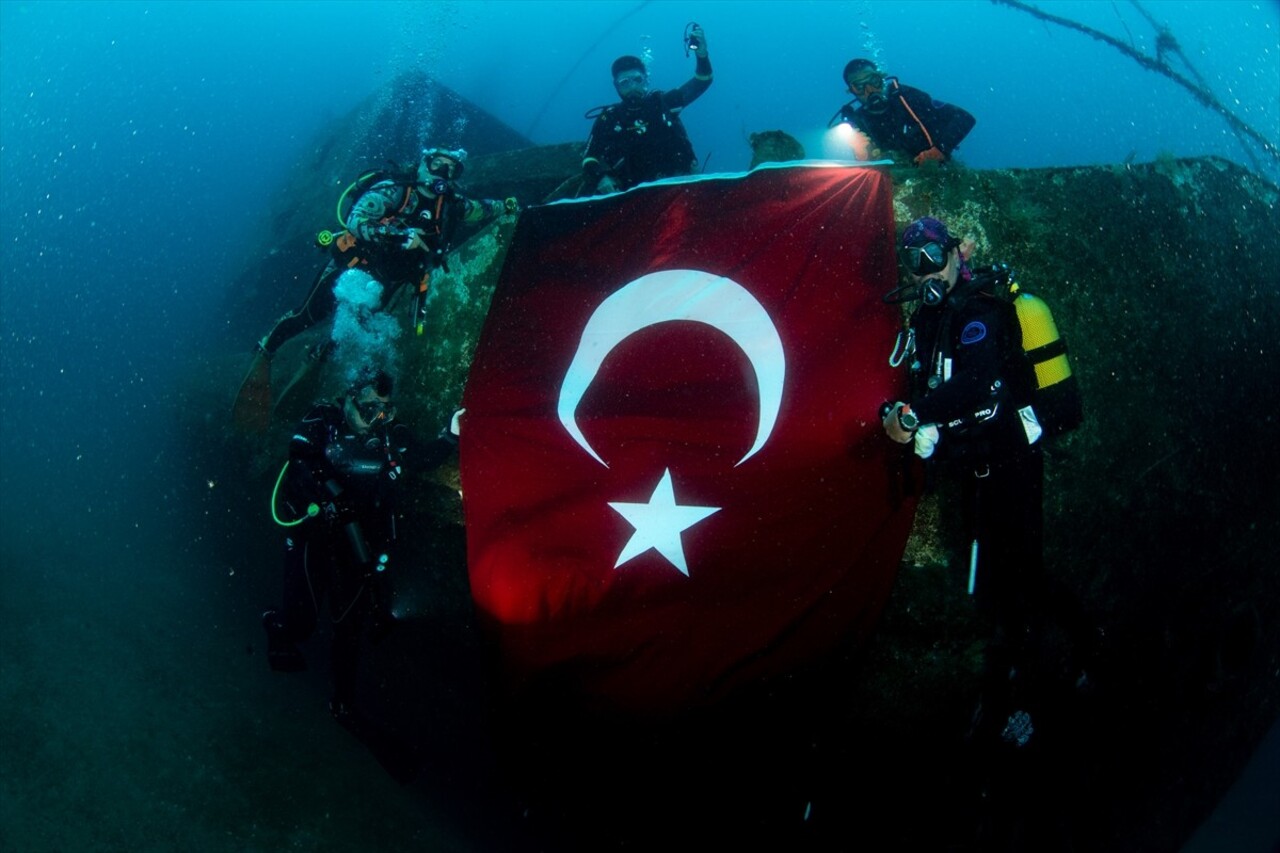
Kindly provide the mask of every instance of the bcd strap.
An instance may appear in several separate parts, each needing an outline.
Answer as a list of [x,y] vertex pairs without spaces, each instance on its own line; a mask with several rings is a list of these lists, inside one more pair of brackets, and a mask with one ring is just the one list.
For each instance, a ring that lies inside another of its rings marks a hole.
[[920,118],[910,106],[902,93],[896,79],[893,83],[895,93],[905,109],[921,130],[931,148],[936,147],[931,135]]
[[438,237],[443,235],[443,224],[442,215],[444,207],[445,198],[444,194],[437,196],[433,222],[435,232]]
[[1065,337],[1060,337],[1056,340],[1025,352],[1032,364],[1040,364],[1067,353],[1067,346]]
[[395,214],[397,217],[408,207],[414,191],[414,187],[411,183],[404,187],[404,193],[400,204]]
[[400,202],[396,210],[379,220],[379,224],[386,225],[401,215],[408,206],[413,194],[414,187],[411,183],[404,186],[404,192]]

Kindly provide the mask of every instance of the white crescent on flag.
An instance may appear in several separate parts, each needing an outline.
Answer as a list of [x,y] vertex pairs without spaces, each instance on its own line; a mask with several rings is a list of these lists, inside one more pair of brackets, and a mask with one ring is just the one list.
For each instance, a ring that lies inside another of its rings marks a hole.
[[736,464],[740,465],[764,447],[776,423],[785,382],[785,357],[778,331],[767,311],[751,293],[733,280],[701,270],[679,269],[653,272],[633,280],[606,298],[589,318],[560,389],[557,411],[561,423],[576,443],[601,464],[609,467],[587,441],[576,421],[576,409],[607,356],[625,339],[641,329],[661,322],[679,320],[705,323],[723,332],[739,346],[751,362],[759,390],[760,417],[754,444]]

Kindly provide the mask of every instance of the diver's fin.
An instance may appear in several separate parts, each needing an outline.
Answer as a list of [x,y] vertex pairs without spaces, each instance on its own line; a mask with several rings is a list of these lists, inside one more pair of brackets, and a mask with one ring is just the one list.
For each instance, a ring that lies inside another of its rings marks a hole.
[[282,411],[286,416],[293,401],[303,395],[308,403],[315,395],[318,382],[323,372],[317,369],[326,359],[332,346],[331,342],[326,341],[312,348],[301,361],[293,375],[279,394],[271,411],[276,412]]
[[256,353],[247,373],[241,385],[233,405],[233,421],[236,427],[247,432],[264,433],[268,427],[272,410],[272,402],[270,368],[270,360],[260,348]]

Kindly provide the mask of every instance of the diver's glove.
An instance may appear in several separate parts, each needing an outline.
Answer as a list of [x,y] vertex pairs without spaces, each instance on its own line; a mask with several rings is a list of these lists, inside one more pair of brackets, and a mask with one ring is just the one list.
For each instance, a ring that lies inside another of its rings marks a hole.
[[947,157],[936,145],[916,155],[913,162],[918,166],[922,165],[926,162],[933,161],[941,163],[946,161]]
[[445,442],[448,446],[457,447],[460,435],[460,419],[467,409],[463,408],[455,411],[452,416],[449,424],[441,429],[438,436],[438,440]]
[[697,57],[702,58],[708,58],[707,41],[703,29],[699,26],[695,24],[690,28],[689,35],[691,39],[696,39],[698,46],[694,52]]
[[1023,710],[1015,710],[1009,717],[1000,735],[1002,741],[1017,747],[1025,747],[1035,733],[1031,715]]
[[933,424],[921,425],[916,431],[914,438],[914,453],[922,459],[929,459],[934,452],[940,437],[939,428]]
[[521,208],[517,199],[513,197],[508,197],[503,201],[505,213],[509,215],[515,215],[519,213]]
[[384,244],[403,244],[411,236],[409,230],[389,224],[383,224],[367,230],[368,239],[372,242]]
[[404,241],[400,247],[405,250],[428,250],[428,246],[423,238],[423,233],[421,229],[413,228],[406,232]]

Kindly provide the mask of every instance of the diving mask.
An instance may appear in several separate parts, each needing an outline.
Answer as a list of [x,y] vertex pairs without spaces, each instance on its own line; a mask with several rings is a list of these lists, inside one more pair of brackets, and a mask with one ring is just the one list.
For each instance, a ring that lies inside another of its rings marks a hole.
[[648,89],[648,76],[639,70],[634,70],[617,75],[614,81],[615,88],[621,97],[625,98],[642,96]]
[[931,241],[920,246],[905,246],[901,248],[899,253],[903,263],[912,275],[923,276],[942,271],[947,265],[947,247],[935,241]]
[[432,176],[446,180],[453,180],[456,176],[459,170],[459,164],[453,159],[441,156],[435,156],[428,161],[427,168],[428,173]]
[[391,400],[378,398],[371,390],[366,390],[359,398],[349,395],[346,405],[347,415],[353,426],[362,431],[378,426],[386,426],[395,418],[396,412],[395,404]]
[[887,109],[889,102],[885,92],[885,76],[878,74],[859,75],[848,82],[848,90],[862,105],[863,109],[872,114],[881,114]]
[[870,93],[881,90],[884,85],[885,77],[877,73],[871,73],[857,76],[847,81],[848,91],[864,101]]

